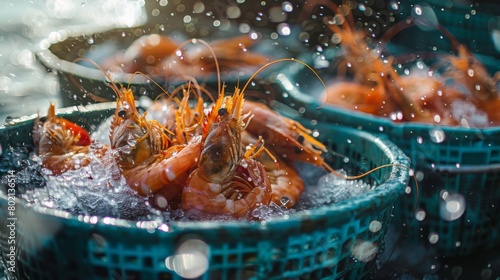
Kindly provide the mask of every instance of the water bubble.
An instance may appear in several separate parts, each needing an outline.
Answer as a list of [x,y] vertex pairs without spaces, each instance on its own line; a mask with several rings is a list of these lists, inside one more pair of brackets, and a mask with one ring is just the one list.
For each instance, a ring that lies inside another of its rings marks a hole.
[[443,130],[438,128],[434,128],[436,129],[432,129],[429,131],[430,139],[435,143],[440,143],[444,141],[445,139],[445,134]]
[[290,2],[286,1],[282,3],[282,7],[281,5],[283,11],[288,12],[292,12],[293,10],[293,6]]
[[458,193],[453,193],[443,192],[441,196],[442,200],[440,202],[440,215],[444,220],[451,221],[455,220],[461,217],[465,211],[466,205],[464,196]]
[[432,244],[436,244],[437,243],[439,239],[439,235],[435,233],[430,233],[428,238],[430,243]]
[[269,18],[271,22],[283,22],[287,20],[287,15],[283,10],[281,7],[273,7],[268,10],[269,15]]
[[377,221],[378,220],[374,220],[370,222],[369,229],[370,231],[375,233],[376,232],[381,231],[379,230],[383,227],[382,226],[381,222]]
[[228,18],[233,19],[239,18],[241,15],[241,11],[239,7],[235,5],[230,5],[227,9],[226,11]]
[[490,269],[483,269],[481,272],[481,279],[490,279],[492,275],[492,270]]
[[414,9],[415,14],[418,15],[422,15],[422,9],[420,5],[416,5]]
[[193,12],[196,13],[203,13],[205,9],[205,6],[203,2],[202,1],[198,1],[194,4],[193,8]]
[[426,216],[426,212],[424,210],[420,210],[415,214],[415,218],[419,221],[423,221],[424,220]]
[[289,25],[285,23],[282,23],[277,26],[277,31],[280,35],[287,36],[291,34],[291,29]]
[[197,278],[204,274],[208,269],[209,261],[208,263],[209,247],[204,241],[194,238],[190,238],[183,242],[178,248],[175,255],[167,257],[165,260],[166,267],[176,272],[180,276],[185,278],[192,279]]
[[353,246],[352,251],[352,256],[359,261],[364,262],[369,262],[373,260],[376,256],[379,248],[378,245],[369,241],[361,240],[357,240]]
[[391,9],[396,10],[400,9],[399,8],[399,6],[397,2],[395,1],[391,1],[390,4]]

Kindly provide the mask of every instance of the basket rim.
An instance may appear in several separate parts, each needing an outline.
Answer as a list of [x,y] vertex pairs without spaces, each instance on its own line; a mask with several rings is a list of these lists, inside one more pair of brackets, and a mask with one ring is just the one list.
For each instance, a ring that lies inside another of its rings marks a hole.
[[[244,220],[212,221],[167,221],[169,231],[212,230],[222,229],[241,230],[273,230],[282,228],[285,223],[288,227],[292,224],[301,227],[306,222],[321,220],[322,218],[330,219],[352,217],[358,215],[352,211],[369,213],[376,208],[387,207],[403,194],[410,179],[410,159],[393,143],[383,137],[379,137],[367,132],[347,127],[334,125],[335,129],[346,132],[354,133],[373,143],[387,155],[391,163],[398,165],[389,167],[391,171],[388,179],[365,194],[333,204],[289,214],[288,219],[281,217],[273,217],[262,221],[255,222]],[[75,215],[65,211],[41,206],[32,206],[26,205],[25,201],[16,197],[16,205],[34,210],[37,214],[64,219],[70,222],[83,223],[90,226],[147,229],[147,222],[152,222],[151,226],[158,227],[155,220],[130,220],[115,218],[98,217],[97,222],[82,221],[82,215]],[[116,108],[115,102],[102,103],[83,106],[74,106],[55,110],[60,117],[82,113],[106,111]],[[31,123],[39,115],[32,115],[14,119],[4,125],[0,125],[0,132],[7,130],[14,130],[18,127]],[[7,193],[0,191],[0,205],[7,203]],[[143,225],[139,226],[139,222]]]
[[[163,29],[153,22],[147,22],[136,26],[105,26],[93,24],[53,31],[60,35],[43,38],[35,44],[34,51],[35,56],[45,68],[52,70],[68,75],[98,82],[108,82],[108,79],[104,73],[98,69],[85,66],[62,58],[50,50],[51,47],[65,42],[71,39],[85,38],[87,36],[103,36],[110,35],[119,38],[123,38],[122,33],[127,32],[132,33],[137,30],[141,30],[141,34],[136,39],[144,35],[159,33],[163,34],[168,30],[182,32],[174,26],[167,26]],[[161,75],[157,75],[147,74],[143,75],[134,73],[121,72],[113,72],[113,82],[120,84],[146,86],[162,86],[166,84],[179,84],[186,81],[183,79],[167,79]],[[250,78],[252,75],[246,72],[221,76],[220,83],[239,82],[240,80]],[[200,79],[204,83],[218,83],[218,75],[212,73],[208,73]],[[206,37],[200,37],[201,40]],[[55,37],[59,39],[51,39]],[[190,36],[187,40],[191,40]],[[220,39],[219,37],[214,39]]]
[[[53,36],[55,37],[61,37],[56,40],[49,39],[49,37],[41,39],[35,46],[35,55],[43,65],[47,68],[87,79],[106,82],[107,79],[104,73],[98,69],[87,67],[61,58],[51,51],[50,48],[55,45],[62,43],[72,38],[81,38],[87,36],[103,35],[111,32],[116,33],[121,32],[132,31],[139,28],[147,27],[151,29],[155,27],[146,25],[126,27],[114,26],[103,26],[95,24],[86,26],[56,31],[61,36]],[[129,73],[114,73],[113,82],[123,84],[145,84],[150,83],[148,78],[141,75],[137,75]]]

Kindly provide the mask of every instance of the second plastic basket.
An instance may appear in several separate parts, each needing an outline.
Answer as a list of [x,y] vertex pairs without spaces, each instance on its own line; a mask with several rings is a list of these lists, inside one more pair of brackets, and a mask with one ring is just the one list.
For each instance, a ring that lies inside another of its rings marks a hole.
[[444,256],[459,256],[466,255],[478,250],[491,248],[499,244],[500,214],[500,133],[500,127],[480,128],[455,127],[416,123],[395,123],[388,119],[325,104],[313,93],[325,90],[321,84],[310,71],[299,63],[286,68],[277,78],[283,97],[283,101],[312,120],[344,125],[364,130],[389,139],[404,151],[412,159],[412,165],[420,188],[418,194],[418,205],[415,201],[417,194],[414,182],[412,191],[399,204],[395,213],[398,221],[407,225],[411,221],[409,233],[409,238],[421,241],[438,249]]

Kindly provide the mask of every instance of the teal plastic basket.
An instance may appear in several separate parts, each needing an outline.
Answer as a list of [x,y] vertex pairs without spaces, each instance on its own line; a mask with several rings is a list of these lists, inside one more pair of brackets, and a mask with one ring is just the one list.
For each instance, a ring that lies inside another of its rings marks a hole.
[[[54,40],[52,35],[39,43],[35,53],[38,61],[49,71],[56,73],[60,84],[60,97],[64,107],[86,105],[104,101],[112,101],[116,100],[116,95],[108,85],[110,81],[103,72],[87,61],[75,61],[76,59],[87,58],[101,66],[108,59],[127,49],[134,41],[145,35],[157,34],[171,37],[178,41],[196,38],[210,42],[226,38],[231,38],[245,35],[236,28],[237,24],[233,24],[233,28],[229,30],[222,30],[215,28],[211,28],[213,19],[209,18],[197,22],[202,28],[195,29],[190,33],[182,21],[174,22],[167,20],[162,24],[153,21],[137,27],[118,27],[86,26],[58,32],[59,40]],[[136,96],[146,96],[153,99],[165,91],[171,92],[178,86],[186,83],[185,79],[193,73],[180,73],[186,76],[157,76],[116,72],[111,74],[114,82],[130,88]],[[255,27],[261,39],[248,50],[275,59],[286,57],[291,57],[293,53],[300,53],[305,48],[302,44],[294,40],[292,36],[281,36],[278,40],[270,39],[272,25]],[[242,66],[231,73],[221,73],[221,82],[232,89],[243,81],[247,80],[260,65],[250,68]],[[206,88],[217,90],[218,82],[216,73],[208,73],[198,77],[194,77],[198,83]],[[260,76],[267,77],[264,71]]]
[[[207,271],[197,279],[360,279],[369,275],[376,267],[376,258],[358,258],[355,250],[374,256],[379,255],[384,249],[384,236],[391,220],[393,204],[401,197],[409,179],[409,170],[400,165],[381,169],[363,178],[365,182],[376,185],[375,189],[354,198],[337,203],[291,214],[285,218],[272,218],[262,222],[245,222],[241,221],[209,222],[180,221],[163,224],[152,221],[135,221],[72,215],[64,211],[28,205],[21,199],[16,199],[16,219],[15,277],[23,279],[182,279],[182,260],[192,265],[195,256],[203,255],[195,263],[204,263]],[[329,162],[333,168],[344,168],[348,174],[360,174],[374,167],[390,163],[409,166],[409,160],[403,152],[389,141],[355,129],[320,123],[312,127],[319,132],[319,137],[330,149],[347,157],[349,161],[340,158]],[[21,119],[16,119],[0,128],[0,143],[4,151],[12,147],[22,146],[32,149],[31,132],[35,115]],[[61,110],[58,114],[89,128],[98,123],[114,111],[114,104],[98,104],[85,107],[74,107]],[[0,245],[3,263],[9,268],[10,245],[6,243],[10,233],[7,229],[8,200],[4,189],[0,194]],[[178,251],[186,241],[192,241],[188,251]],[[365,252],[362,248],[371,248],[372,252]]]
[[[406,231],[408,238],[433,247],[445,256],[449,257],[466,255],[479,250],[492,248],[500,243],[500,162],[500,127],[482,128],[466,128],[417,123],[394,123],[390,119],[376,116],[322,103],[318,95],[325,90],[314,74],[304,66],[297,64],[284,69],[277,77],[279,89],[282,93],[282,102],[287,104],[311,120],[357,128],[388,139],[402,149],[411,159],[411,165],[418,181],[419,188],[418,197],[415,182],[411,179],[412,190],[398,204],[395,214],[397,222],[410,228]],[[328,70],[320,71],[321,76]],[[465,200],[465,211],[460,215],[463,210],[464,204]]]

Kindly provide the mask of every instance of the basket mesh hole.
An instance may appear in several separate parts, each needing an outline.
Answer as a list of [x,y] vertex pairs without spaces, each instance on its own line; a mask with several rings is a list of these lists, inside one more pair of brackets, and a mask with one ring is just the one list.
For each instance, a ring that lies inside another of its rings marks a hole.
[[149,267],[148,268],[153,266],[153,262],[151,257],[145,257],[143,260],[143,264],[145,267]]
[[94,266],[94,271],[95,275],[100,277],[104,277],[108,278],[109,277],[108,273],[108,269],[105,267],[98,266]]
[[139,258],[136,256],[125,256],[124,261],[125,264],[138,264],[139,262]]

